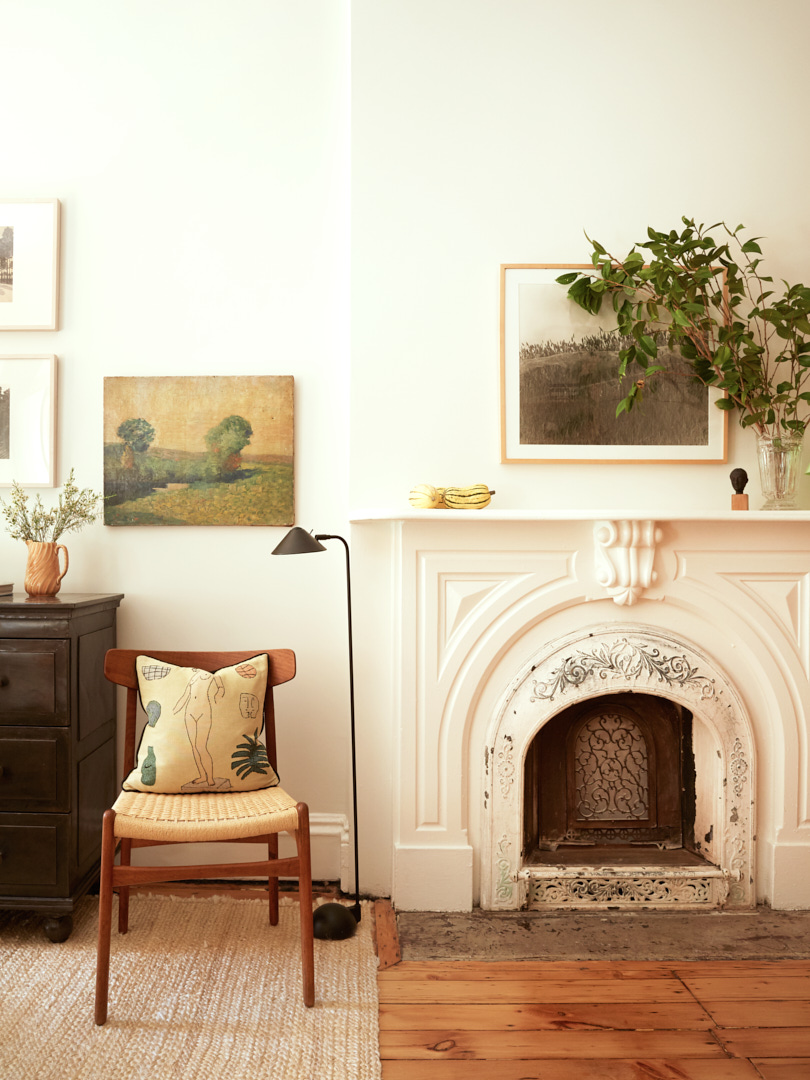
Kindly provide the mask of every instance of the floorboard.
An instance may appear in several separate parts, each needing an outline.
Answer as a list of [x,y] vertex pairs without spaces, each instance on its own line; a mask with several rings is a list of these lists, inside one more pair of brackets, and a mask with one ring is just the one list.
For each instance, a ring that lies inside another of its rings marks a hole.
[[776,976],[741,978],[737,977],[725,978],[692,978],[687,973],[681,976],[684,984],[697,998],[711,1000],[740,1001],[754,999],[783,1000],[810,1000],[810,977]]
[[379,971],[380,1017],[380,1050],[384,1080],[810,1080],[810,964],[806,961],[697,961],[693,962],[599,961],[421,961],[404,961]]
[[[578,1057],[585,1059],[694,1057],[705,1058],[723,1058],[727,1056],[710,1033],[703,1031],[588,1031],[584,1036],[578,1032],[518,1031],[477,1031],[441,1030],[434,1027],[427,1031],[397,1031],[380,1033],[380,1049],[382,1058],[493,1060],[556,1059]],[[772,1053],[774,1048],[771,1044],[765,1053]]]
[[401,953],[396,924],[396,918],[390,901],[383,899],[374,900],[373,908],[374,922],[374,941],[380,970],[385,970],[400,963],[401,959]]
[[[442,1007],[441,1018],[444,1026],[458,1031],[491,1029],[504,1032],[523,1030],[634,1030],[638,1029],[673,1030],[681,1029],[704,1030],[714,1026],[711,1016],[696,1002],[681,1004],[509,1004],[482,1004],[452,1003]],[[435,1027],[436,1004],[409,1004],[406,1009],[399,1005],[380,1004],[380,1031],[419,1029],[423,1030]]]
[[394,970],[380,973],[378,983],[381,1002],[413,1003],[434,1002],[438,1003],[463,1002],[470,1004],[485,1004],[493,1002],[538,1003],[605,1002],[687,1002],[692,1000],[689,990],[677,979],[635,980],[597,980],[544,976],[541,963],[530,962],[534,970],[529,977],[486,982],[475,979],[429,979],[400,981],[388,977]]
[[[673,1059],[663,1060],[643,1059],[600,1061],[573,1058],[569,1060],[515,1061],[467,1061],[463,1060],[436,1062],[428,1061],[383,1061],[383,1080],[762,1080],[762,1076],[750,1062],[727,1059]],[[767,1080],[807,1080],[807,1074],[783,1075],[774,1073],[767,1076]]]
[[772,1059],[764,1060],[758,1059],[754,1061],[762,1080],[806,1080],[810,1075],[810,1057],[798,1059]]
[[703,1007],[711,1018],[715,1026],[724,1028],[799,1027],[810,1027],[810,1000],[761,1000],[759,1001],[725,1001],[721,1002],[703,1001]]

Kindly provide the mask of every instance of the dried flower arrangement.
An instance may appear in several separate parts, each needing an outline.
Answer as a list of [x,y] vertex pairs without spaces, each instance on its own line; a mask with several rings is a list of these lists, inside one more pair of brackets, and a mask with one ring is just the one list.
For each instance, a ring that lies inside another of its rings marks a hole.
[[96,520],[103,504],[103,496],[88,489],[79,489],[75,484],[73,468],[70,473],[56,504],[51,510],[46,509],[38,494],[30,511],[28,505],[29,497],[15,480],[12,486],[10,502],[0,501],[8,533],[14,539],[37,542],[53,542],[67,531],[77,531]]

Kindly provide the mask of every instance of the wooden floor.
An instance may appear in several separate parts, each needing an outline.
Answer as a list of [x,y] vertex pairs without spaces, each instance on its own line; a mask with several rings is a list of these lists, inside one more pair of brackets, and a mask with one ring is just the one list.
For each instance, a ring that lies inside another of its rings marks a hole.
[[383,1080],[732,1080],[810,1080],[810,961],[576,962],[508,961],[504,962],[400,961],[396,939],[382,901],[376,903],[375,914],[379,957],[380,1041]]
[[[381,899],[373,904],[375,946],[379,960],[380,1044],[383,1080],[810,1080],[810,960],[653,962],[573,961],[402,961],[394,914],[389,902]],[[266,890],[224,885],[184,886],[178,883],[143,890],[195,896],[226,894],[245,898],[266,896]]]

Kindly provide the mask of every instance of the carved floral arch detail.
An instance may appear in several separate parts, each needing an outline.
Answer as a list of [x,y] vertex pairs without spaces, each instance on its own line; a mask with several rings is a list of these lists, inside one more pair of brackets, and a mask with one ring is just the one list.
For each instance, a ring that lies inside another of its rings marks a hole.
[[490,909],[517,909],[526,906],[528,885],[521,859],[523,762],[529,746],[540,728],[563,709],[583,701],[625,691],[664,697],[686,707],[708,728],[717,744],[716,776],[718,841],[716,858],[723,878],[722,902],[713,905],[739,909],[754,906],[754,746],[751,724],[738,694],[718,664],[694,644],[648,625],[612,625],[589,628],[553,643],[526,663],[509,685],[491,722],[486,741],[482,827],[481,906]]

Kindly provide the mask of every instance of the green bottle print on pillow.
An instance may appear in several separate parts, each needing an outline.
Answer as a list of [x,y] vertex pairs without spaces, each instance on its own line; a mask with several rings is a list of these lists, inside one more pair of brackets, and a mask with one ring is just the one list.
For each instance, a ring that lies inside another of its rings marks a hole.
[[141,782],[146,786],[153,786],[156,782],[156,760],[153,747],[149,745],[147,755],[141,769]]

